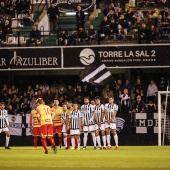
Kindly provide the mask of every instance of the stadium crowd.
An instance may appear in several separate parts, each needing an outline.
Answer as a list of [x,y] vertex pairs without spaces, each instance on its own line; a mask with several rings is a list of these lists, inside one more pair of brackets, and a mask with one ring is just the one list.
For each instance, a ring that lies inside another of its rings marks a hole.
[[[126,39],[129,35],[130,39],[138,39],[138,43],[142,43],[144,39],[144,43],[151,43],[155,40],[159,41],[160,40],[169,38],[170,14],[169,9],[169,5],[168,1],[155,1],[153,6],[148,5],[152,3],[148,1],[137,1],[136,6],[132,5],[127,1],[103,1],[99,2],[103,4],[102,11],[104,18],[97,27],[93,25],[93,20],[88,27],[85,22],[85,15],[80,6],[77,7],[76,17],[75,15],[77,26],[73,31],[69,31],[63,28],[63,29],[59,31],[59,39],[60,45],[78,45],[80,44],[89,45],[96,40],[99,34],[100,40],[107,40],[115,37],[120,40]],[[31,0],[14,0],[16,1],[8,0],[0,0],[0,38],[1,46],[4,46],[4,42],[6,42],[9,36],[13,35],[12,22],[12,18],[17,18],[21,20],[22,26],[27,26],[34,23],[34,13],[31,9]],[[57,34],[57,29],[61,26],[56,23],[59,16],[60,18],[59,12],[56,5],[52,5],[47,9],[47,14],[49,18],[50,26],[50,33]],[[50,2],[55,4],[55,0]]]

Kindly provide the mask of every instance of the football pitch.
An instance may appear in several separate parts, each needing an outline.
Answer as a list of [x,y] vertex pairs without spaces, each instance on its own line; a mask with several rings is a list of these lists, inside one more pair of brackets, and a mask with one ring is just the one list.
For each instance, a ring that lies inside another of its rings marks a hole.
[[73,170],[85,170],[85,169],[89,170],[93,169],[94,170],[113,170],[111,169],[120,170],[128,169],[137,170],[159,170],[157,169],[166,170],[164,169],[170,170],[170,146],[160,146],[162,147],[154,146],[119,146],[119,150],[114,150],[114,147],[110,150],[93,150],[93,147],[87,147],[87,150],[66,150],[58,149],[57,154],[54,154],[53,151],[49,149],[49,154],[43,154],[43,150],[40,145],[36,150],[33,150],[33,147],[11,147],[11,150],[5,150],[4,147],[0,147],[0,170],[60,170],[66,170],[64,169]]

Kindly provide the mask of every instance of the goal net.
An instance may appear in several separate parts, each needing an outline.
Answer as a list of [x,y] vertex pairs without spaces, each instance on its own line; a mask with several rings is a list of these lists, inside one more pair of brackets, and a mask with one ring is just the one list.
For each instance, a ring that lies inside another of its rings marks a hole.
[[166,144],[170,144],[170,91],[158,91],[158,146],[164,146]]

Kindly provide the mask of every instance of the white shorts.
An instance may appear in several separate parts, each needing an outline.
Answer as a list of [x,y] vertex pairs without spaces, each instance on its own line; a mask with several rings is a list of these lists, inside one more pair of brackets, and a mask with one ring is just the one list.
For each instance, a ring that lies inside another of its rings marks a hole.
[[4,128],[0,129],[0,133],[3,132],[9,132],[9,130],[7,126],[6,128]]
[[96,123],[95,125],[95,130],[99,130],[100,128],[101,131],[105,131],[105,124],[101,124],[99,127]]
[[66,125],[63,125],[62,128],[62,133],[66,133],[67,132],[66,127]]
[[71,136],[76,135],[80,135],[80,130],[79,129],[73,130],[70,129],[70,134]]
[[110,126],[106,121],[105,126],[105,128],[110,128],[112,130],[116,130],[116,123],[110,123]]
[[90,132],[95,131],[95,125],[90,125],[88,126],[84,126],[83,128],[83,132]]

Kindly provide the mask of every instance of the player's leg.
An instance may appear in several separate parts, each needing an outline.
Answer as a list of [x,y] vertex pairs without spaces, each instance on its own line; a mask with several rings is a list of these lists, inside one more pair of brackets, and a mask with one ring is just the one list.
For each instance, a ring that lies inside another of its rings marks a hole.
[[59,146],[61,150],[62,144],[62,126],[57,126],[57,129],[59,141]]
[[47,127],[47,132],[48,140],[49,140],[52,147],[54,151],[54,155],[55,153],[56,155],[57,149],[54,139],[53,134],[53,124],[48,124]]
[[70,136],[71,138],[70,134],[70,130],[67,130],[67,147],[69,150],[70,146],[70,141],[71,143]]
[[8,128],[6,128],[3,130],[6,135],[6,138],[5,149],[12,149],[9,147],[10,133]]
[[74,131],[76,130],[70,130],[71,140],[71,145],[72,145],[71,149],[74,150],[75,148],[75,132]]
[[89,132],[90,130],[91,134],[94,146],[94,150],[96,150],[96,142],[95,129],[95,125],[90,125],[89,128]]
[[88,130],[89,130],[88,126],[84,126],[83,129],[84,134],[83,143],[83,148],[81,149],[85,150],[86,148],[88,135]]
[[42,145],[44,149],[45,153],[44,151],[44,154],[48,154],[47,143],[46,139],[47,135],[47,125],[43,125],[40,127],[41,135],[41,139]]
[[111,148],[110,141],[110,124],[109,126],[106,122],[105,126],[106,136],[107,145],[108,145],[107,149],[110,149]]
[[66,150],[67,148],[67,136],[66,129],[66,125],[63,125],[62,130],[63,136],[63,140],[65,148]]
[[98,149],[101,149],[101,143],[99,133],[99,127],[96,123],[95,128],[96,129],[95,132],[96,140],[98,144]]
[[106,149],[106,142],[105,129],[105,125],[103,124],[101,124],[100,128],[102,137],[103,145],[103,149]]
[[32,131],[33,139],[34,149],[38,148],[37,147],[38,139],[39,134],[40,136],[39,132],[40,134],[39,129],[39,127],[34,127]]
[[115,148],[117,151],[118,147],[118,136],[116,130],[116,123],[112,123],[111,126],[112,131],[115,143]]

